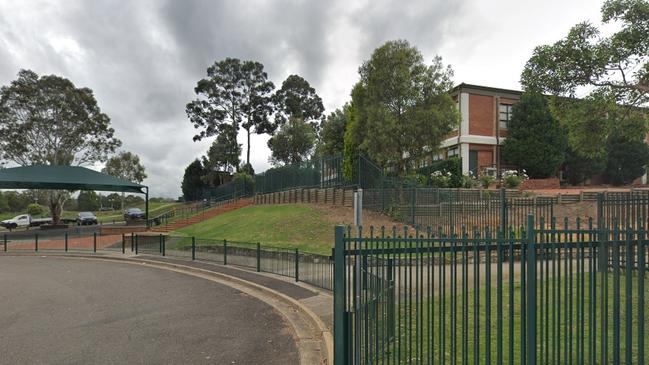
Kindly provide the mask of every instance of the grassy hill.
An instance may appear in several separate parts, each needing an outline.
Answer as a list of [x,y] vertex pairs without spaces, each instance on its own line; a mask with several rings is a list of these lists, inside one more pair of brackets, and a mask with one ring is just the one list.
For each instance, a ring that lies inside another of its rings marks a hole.
[[223,239],[238,241],[260,242],[263,244],[297,248],[304,251],[317,253],[330,254],[333,243],[334,229],[336,222],[330,219],[324,211],[315,206],[303,205],[260,205],[251,206],[228,212],[200,223],[180,229],[177,233],[204,238]]

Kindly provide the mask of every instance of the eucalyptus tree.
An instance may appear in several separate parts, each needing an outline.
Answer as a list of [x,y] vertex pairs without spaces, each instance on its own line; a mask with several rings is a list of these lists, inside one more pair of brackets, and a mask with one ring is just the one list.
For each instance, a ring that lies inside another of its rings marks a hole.
[[[141,183],[147,176],[145,171],[145,167],[141,164],[139,156],[127,151],[122,151],[117,155],[112,157],[107,161],[105,166],[102,171],[107,174],[113,176],[132,182]],[[122,192],[121,203],[121,209],[124,209],[125,194]]]

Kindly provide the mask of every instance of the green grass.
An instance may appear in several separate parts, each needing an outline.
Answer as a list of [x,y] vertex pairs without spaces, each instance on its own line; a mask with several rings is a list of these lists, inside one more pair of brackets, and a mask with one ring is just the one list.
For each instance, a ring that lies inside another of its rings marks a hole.
[[[262,244],[289,248],[297,248],[302,251],[325,254],[330,254],[333,243],[333,236],[335,224],[327,220],[319,210],[303,205],[261,205],[247,207],[228,212],[200,223],[180,229],[176,233],[189,236],[219,240],[225,239],[233,241],[262,242]],[[178,246],[184,246],[189,241],[181,241]]]
[[[448,289],[444,298],[422,298],[416,301],[402,294],[396,298],[395,340],[391,341],[384,356],[392,362],[406,364],[434,359],[436,363],[443,359],[449,364],[455,358],[458,363],[462,363],[463,343],[466,347],[466,361],[473,364],[474,356],[474,338],[476,319],[479,326],[479,339],[480,363],[486,363],[486,318],[487,308],[485,288],[480,289],[478,306],[474,307],[475,290],[468,289],[464,298],[460,281],[458,281],[458,296],[451,296]],[[588,363],[589,349],[588,338],[590,333],[588,312],[590,304],[588,282],[589,274],[585,274],[584,293],[577,290],[577,274],[571,279],[549,279],[537,283],[539,305],[537,313],[537,360],[552,363],[553,346],[558,347],[562,364],[567,362],[565,348],[569,345],[573,364],[578,359],[580,335],[584,335],[584,362]],[[513,364],[521,363],[520,350],[522,345],[521,324],[521,282],[515,283],[513,292],[509,292],[505,278],[503,293],[503,361],[509,363],[510,342],[513,346]],[[608,358],[612,361],[613,347],[613,293],[614,277],[610,271],[607,278],[608,292],[607,318]],[[489,311],[491,315],[490,351],[492,364],[497,358],[497,325],[496,288],[492,287]],[[634,274],[632,278],[632,314],[631,319],[633,332],[632,363],[638,363],[637,332],[637,291],[638,277]],[[624,363],[624,352],[627,345],[625,334],[626,313],[625,306],[627,299],[625,295],[624,275],[621,273],[620,288],[621,292],[620,309],[620,340],[621,356],[620,363]],[[600,306],[601,280],[597,273],[596,284],[597,289],[595,315],[597,328],[595,356],[599,364],[602,331],[601,322],[602,311]],[[383,321],[369,321],[375,325],[375,332],[386,334],[385,319],[386,307],[379,307],[378,312]],[[645,340],[645,361],[649,361],[649,326],[644,326]],[[555,288],[560,311],[553,307],[552,288]],[[571,316],[566,317],[566,298],[571,298]],[[454,321],[450,314],[454,304],[458,310]],[[514,305],[510,313],[509,297],[513,294]],[[510,319],[514,331],[511,340],[509,335]],[[453,338],[456,344],[454,358],[451,349]],[[578,321],[578,314],[583,307],[584,318]],[[540,295],[542,286],[551,290]],[[649,278],[645,278],[645,288],[649,287]],[[573,287],[567,289],[565,285],[571,282]],[[443,322],[443,331],[439,326]],[[443,304],[444,310],[440,313]]]

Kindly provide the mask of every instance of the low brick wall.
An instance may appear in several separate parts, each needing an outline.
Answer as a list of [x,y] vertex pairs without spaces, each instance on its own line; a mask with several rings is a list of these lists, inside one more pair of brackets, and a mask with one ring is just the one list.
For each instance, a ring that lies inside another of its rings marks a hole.
[[326,189],[293,189],[280,192],[263,194],[257,194],[254,199],[254,204],[281,204],[304,203],[308,203],[332,205],[345,206],[351,207],[353,198],[353,188],[328,188]]
[[519,188],[521,190],[547,189],[560,189],[560,180],[554,176],[554,178],[542,179],[530,179],[522,182]]

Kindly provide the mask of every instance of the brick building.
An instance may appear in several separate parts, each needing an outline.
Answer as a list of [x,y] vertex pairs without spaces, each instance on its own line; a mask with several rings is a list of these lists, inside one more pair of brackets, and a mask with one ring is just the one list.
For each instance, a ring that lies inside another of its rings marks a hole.
[[[505,164],[501,156],[500,147],[507,136],[507,126],[512,114],[512,107],[520,98],[522,91],[497,88],[461,83],[450,92],[456,102],[461,116],[461,122],[459,128],[455,129],[441,144],[442,153],[435,157],[441,159],[453,156],[458,156],[462,158],[462,173],[480,174],[487,173],[496,176],[498,171],[509,168],[515,168]],[[647,174],[636,182],[647,184]],[[649,144],[649,134],[646,139]]]
[[462,172],[477,174],[487,173],[496,175],[497,171],[506,167],[501,158],[500,147],[507,135],[507,124],[511,117],[512,105],[520,99],[522,91],[495,88],[462,83],[451,90],[451,95],[457,103],[461,118],[460,126],[452,132],[441,144],[442,152],[437,158],[447,158],[453,156],[458,156],[462,158]]

